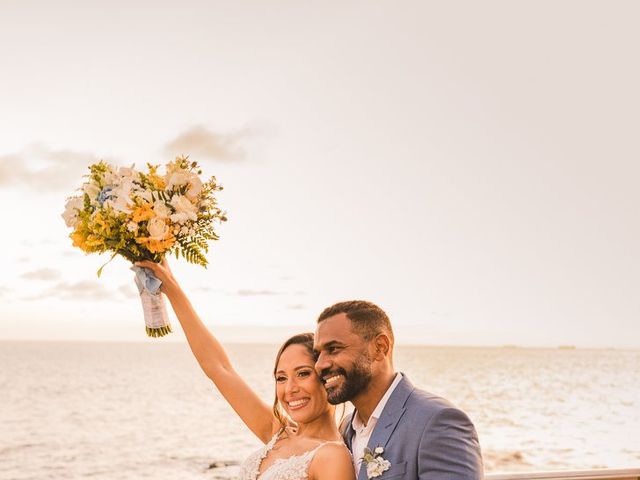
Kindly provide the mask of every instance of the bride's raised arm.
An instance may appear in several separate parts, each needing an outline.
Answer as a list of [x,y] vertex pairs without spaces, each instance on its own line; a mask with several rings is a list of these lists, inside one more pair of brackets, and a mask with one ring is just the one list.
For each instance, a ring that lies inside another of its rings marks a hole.
[[265,443],[269,441],[274,433],[280,426],[273,414],[271,407],[264,402],[239,375],[234,369],[223,346],[204,324],[195,311],[188,298],[173,275],[166,260],[159,264],[148,261],[136,262],[137,266],[148,268],[162,281],[161,289],[168,298],[188,340],[189,346],[205,374],[210,378],[227,401],[249,428]]

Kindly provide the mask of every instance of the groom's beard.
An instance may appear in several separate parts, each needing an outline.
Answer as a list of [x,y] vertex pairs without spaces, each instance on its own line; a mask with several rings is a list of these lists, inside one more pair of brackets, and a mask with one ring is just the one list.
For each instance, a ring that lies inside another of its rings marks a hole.
[[329,375],[334,375],[338,374],[344,377],[341,385],[334,387],[330,387],[327,391],[327,399],[330,404],[335,405],[351,400],[362,392],[366,390],[372,377],[371,360],[364,353],[353,363],[352,368],[348,371],[342,368],[338,368],[333,370],[327,369],[323,371],[321,375],[323,378]]

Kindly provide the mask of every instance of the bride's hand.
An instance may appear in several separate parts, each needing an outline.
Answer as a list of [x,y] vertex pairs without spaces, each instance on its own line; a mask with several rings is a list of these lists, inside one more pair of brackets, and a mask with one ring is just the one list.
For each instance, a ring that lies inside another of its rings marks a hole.
[[157,263],[146,260],[135,262],[135,266],[147,268],[152,271],[157,278],[162,281],[161,289],[165,294],[169,294],[174,289],[179,288],[176,280],[172,273],[166,258],[163,258],[161,262]]

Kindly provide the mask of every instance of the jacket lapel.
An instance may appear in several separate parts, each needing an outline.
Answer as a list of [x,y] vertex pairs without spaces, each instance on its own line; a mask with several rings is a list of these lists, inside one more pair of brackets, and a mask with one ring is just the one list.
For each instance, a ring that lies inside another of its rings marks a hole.
[[[386,454],[386,445],[392,433],[406,409],[404,407],[397,410],[384,416],[384,421],[382,415],[381,417],[376,425],[367,445],[367,448],[372,451],[378,447],[383,447],[385,451],[381,454],[383,458],[389,460]],[[357,480],[367,480],[366,465],[364,460],[361,465]]]
[[[404,375],[402,379],[389,398],[378,420],[367,445],[367,448],[373,451],[378,446],[385,448],[388,441],[405,411],[404,406],[408,397],[415,388]],[[367,480],[366,467],[363,461],[358,476],[358,480]],[[383,452],[382,457],[388,459]]]
[[352,451],[352,444],[353,436],[355,435],[355,431],[352,426],[352,421],[354,413],[355,415],[355,410],[345,418],[341,426],[341,434],[345,443],[350,451]]

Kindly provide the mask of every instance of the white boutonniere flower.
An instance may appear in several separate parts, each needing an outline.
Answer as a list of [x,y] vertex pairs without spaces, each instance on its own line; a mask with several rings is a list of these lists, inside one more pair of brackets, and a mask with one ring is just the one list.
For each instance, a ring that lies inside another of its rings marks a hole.
[[364,451],[364,455],[362,459],[366,466],[367,478],[370,479],[378,477],[390,468],[391,464],[390,462],[381,456],[384,451],[383,447],[378,446],[373,451],[367,448]]

